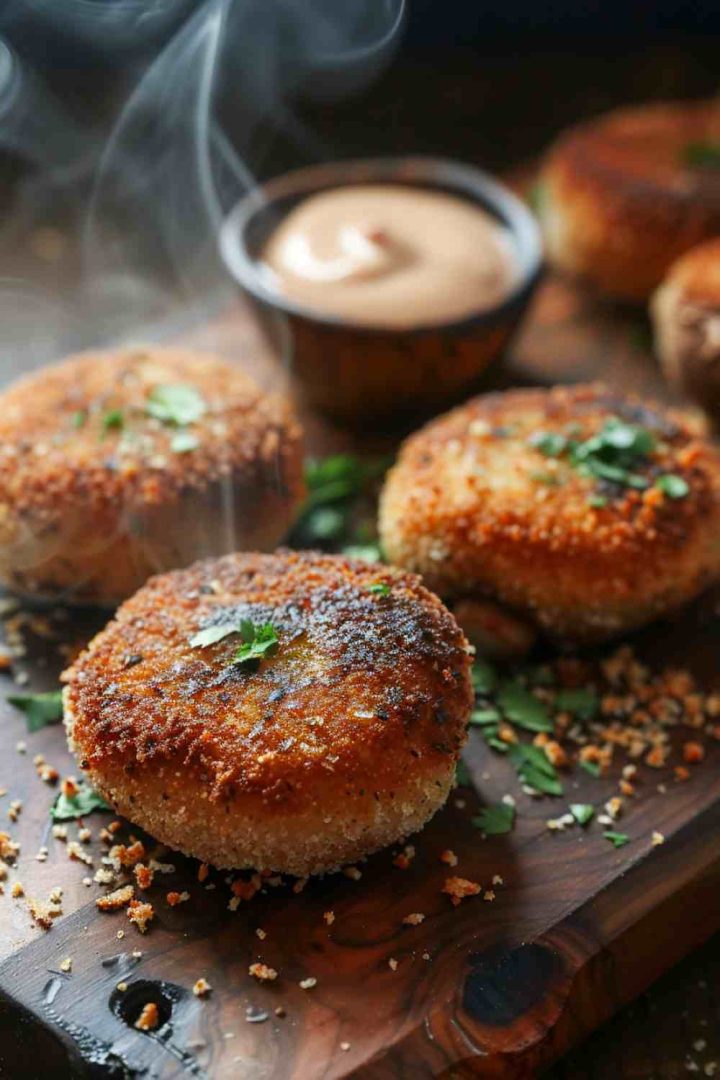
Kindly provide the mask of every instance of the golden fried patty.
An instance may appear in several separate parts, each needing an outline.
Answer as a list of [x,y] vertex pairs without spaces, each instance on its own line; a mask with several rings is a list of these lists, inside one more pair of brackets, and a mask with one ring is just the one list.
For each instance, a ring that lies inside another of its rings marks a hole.
[[0,395],[0,581],[21,592],[72,598],[84,602],[114,603],[136,590],[151,573],[188,563],[195,558],[249,546],[272,549],[288,529],[302,494],[301,432],[287,405],[265,393],[234,364],[214,356],[154,348],[80,355],[21,379]]
[[660,282],[671,263],[692,246],[720,232],[720,102],[716,100],[654,104],[618,110],[576,126],[560,136],[547,157],[541,176],[539,206],[548,252],[556,266],[585,278],[606,294],[631,301],[644,300]]
[[[327,871],[401,838],[423,825],[446,799],[464,737],[471,701],[468,644],[452,616],[415,576],[381,566],[313,553],[234,554],[151,579],[118,613],[65,675],[65,720],[70,744],[92,784],[125,816],[169,845],[217,866],[269,869],[302,875]],[[238,651],[249,642],[248,619],[262,637],[270,625],[278,642],[254,660],[237,661]],[[221,640],[203,646],[195,636],[217,626],[229,631]]]
[[666,375],[679,389],[709,410],[716,422],[720,419],[720,237],[695,247],[674,263],[664,281],[652,298],[651,308],[656,348]]
[[720,453],[661,408],[621,396],[597,385],[543,390],[521,390],[479,397],[434,421],[407,440],[383,490],[380,514],[381,539],[391,562],[423,574],[428,587],[455,601],[492,596],[558,637],[580,641],[597,640],[640,625],[687,600],[720,575]]

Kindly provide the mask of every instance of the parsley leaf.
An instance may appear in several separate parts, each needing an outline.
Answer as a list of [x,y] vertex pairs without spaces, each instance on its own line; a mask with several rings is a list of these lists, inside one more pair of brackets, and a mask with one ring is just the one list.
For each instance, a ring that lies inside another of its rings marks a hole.
[[680,499],[688,495],[690,489],[688,484],[683,477],[673,474],[666,474],[658,477],[655,482],[655,486],[671,499]]
[[497,704],[508,720],[527,730],[535,732],[552,732],[554,727],[545,705],[519,683],[511,680],[502,683],[497,694]]
[[556,694],[555,707],[559,712],[567,712],[584,721],[589,721],[595,718],[599,709],[599,699],[597,694],[589,688],[575,688],[571,689],[562,689]]
[[471,673],[473,686],[477,695],[487,695],[493,692],[497,684],[497,674],[495,669],[488,661],[477,659],[473,665]]
[[385,597],[391,593],[391,588],[387,583],[377,582],[368,586],[368,592],[379,597]]
[[187,431],[179,431],[173,435],[170,444],[171,452],[178,453],[185,453],[196,449],[199,445],[199,440],[197,436]]
[[221,624],[207,627],[199,631],[191,638],[189,643],[191,647],[195,648],[200,647],[205,647],[216,643],[228,636],[240,632],[238,626],[231,624]]
[[507,834],[512,830],[515,818],[515,810],[513,806],[502,803],[483,808],[480,813],[471,819],[472,824],[487,836]]
[[497,727],[501,719],[501,715],[497,709],[491,707],[475,708],[470,715],[469,723],[474,726],[486,727],[491,726]]
[[271,623],[265,623],[256,628],[249,620],[243,620],[240,629],[243,639],[243,643],[236,652],[232,662],[238,664],[261,660],[275,651],[279,643],[278,637],[274,627]]
[[584,826],[590,822],[594,816],[595,810],[592,804],[571,804],[569,808],[571,814],[579,825]]
[[112,429],[121,430],[124,426],[124,417],[121,409],[112,409],[105,413],[102,418],[102,425],[103,433],[106,433]]
[[71,421],[73,428],[78,429],[82,428],[87,420],[87,410],[83,409],[76,411],[72,414]]
[[194,386],[185,384],[158,385],[150,392],[145,408],[146,413],[164,423],[182,427],[198,421],[207,412],[207,406],[202,396]]
[[469,770],[464,761],[461,759],[457,761],[455,776],[455,786],[472,787],[472,778]]
[[543,432],[539,432],[530,437],[529,444],[547,457],[557,458],[566,450],[568,443],[567,437],[559,433]]
[[84,817],[96,810],[107,810],[112,809],[101,796],[91,788],[84,784],[79,786],[76,795],[68,796],[60,793],[51,808],[50,813],[53,821],[65,821]]
[[518,769],[521,770],[529,766],[551,779],[557,776],[556,770],[542,749],[528,744],[518,743],[511,746],[510,755],[511,759]]
[[62,697],[62,690],[57,690],[44,693],[30,694],[18,694],[8,695],[6,700],[16,708],[24,712],[26,716],[28,731],[34,732],[46,726],[60,722],[63,714]]
[[619,848],[624,846],[630,842],[630,838],[627,834],[609,830],[602,833],[603,837],[612,843],[615,848]]
[[601,769],[599,763],[586,760],[580,760],[579,764],[586,772],[596,778],[600,777]]

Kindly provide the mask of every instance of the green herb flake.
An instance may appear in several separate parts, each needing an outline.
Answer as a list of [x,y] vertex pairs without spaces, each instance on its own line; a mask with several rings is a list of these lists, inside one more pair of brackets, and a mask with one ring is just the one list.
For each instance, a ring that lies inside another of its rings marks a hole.
[[87,410],[82,409],[74,412],[71,417],[71,424],[73,428],[78,429],[82,428],[86,423],[88,415]]
[[53,820],[57,822],[77,819],[86,817],[94,811],[110,810],[111,808],[103,798],[91,788],[84,784],[79,786],[78,790],[75,795],[70,796],[60,793],[51,808],[50,813]]
[[485,660],[479,659],[473,664],[471,673],[473,686],[476,694],[483,696],[489,695],[495,690],[498,680],[496,671],[492,664]]
[[222,640],[229,635],[239,633],[240,631],[238,626],[230,624],[208,626],[196,633],[189,641],[190,646],[194,648],[202,648],[216,643]]
[[567,437],[559,433],[543,432],[539,432],[530,437],[529,442],[532,447],[536,449],[546,457],[557,458],[567,449],[568,443]]
[[627,834],[613,831],[604,831],[602,835],[607,840],[612,843],[615,848],[621,848],[630,842],[630,838]]
[[595,762],[584,760],[580,760],[579,764],[582,769],[595,778],[599,778],[601,773],[601,769],[599,764]]
[[273,654],[277,649],[279,641],[275,628],[271,623],[265,623],[257,627],[249,620],[243,620],[240,625],[240,631],[244,643],[238,648],[231,663],[240,664],[259,661]]
[[595,810],[593,804],[571,804],[569,808],[571,814],[579,825],[584,826],[588,824],[593,818],[595,814]]
[[483,734],[487,745],[496,752],[503,754],[507,754],[509,750],[509,744],[498,738],[496,733],[491,729],[483,729]]
[[608,503],[607,497],[593,492],[588,498],[588,502],[591,507],[597,509],[606,507]]
[[112,430],[122,430],[124,426],[124,417],[121,409],[113,409],[105,413],[102,418],[102,429],[104,434]]
[[483,808],[478,815],[474,816],[471,820],[473,826],[481,830],[486,836],[503,835],[508,833],[512,830],[515,819],[515,810],[513,806],[502,803]]
[[658,477],[655,482],[655,487],[661,491],[671,499],[681,499],[688,495],[690,489],[688,484],[684,478],[678,475],[672,474],[666,474]]
[[480,708],[480,707],[473,710],[470,716],[469,723],[474,726],[486,727],[489,726],[497,726],[501,720],[501,716],[498,710],[492,707]]
[[391,588],[387,583],[377,582],[368,586],[368,592],[379,597],[387,597],[391,592]]
[[28,728],[29,732],[35,732],[46,726],[60,722],[63,714],[62,691],[57,690],[44,693],[30,694],[15,694],[6,696],[8,703],[25,713]]
[[468,787],[472,787],[472,778],[469,770],[464,761],[461,759],[457,762],[455,776],[455,786]]
[[194,423],[201,419],[207,411],[207,406],[202,396],[194,386],[185,384],[156,385],[150,393],[145,408],[146,413],[163,423],[175,425],[181,427]]
[[694,167],[720,169],[720,142],[695,142],[687,145],[683,151],[683,160],[686,165]]
[[510,757],[517,771],[519,780],[539,793],[558,796],[563,794],[564,789],[555,768],[549,760],[542,749],[531,745],[518,743],[511,746],[510,751]]
[[567,712],[583,721],[590,721],[594,719],[599,711],[600,703],[598,696],[593,689],[586,688],[574,688],[570,689],[562,689],[556,694],[555,707],[559,712]]
[[502,683],[497,694],[497,704],[508,720],[526,730],[537,732],[552,732],[554,727],[546,706],[528,690],[516,681],[509,680]]
[[190,452],[198,448],[199,444],[199,439],[193,433],[186,431],[179,431],[172,436],[170,444],[171,451],[178,454]]

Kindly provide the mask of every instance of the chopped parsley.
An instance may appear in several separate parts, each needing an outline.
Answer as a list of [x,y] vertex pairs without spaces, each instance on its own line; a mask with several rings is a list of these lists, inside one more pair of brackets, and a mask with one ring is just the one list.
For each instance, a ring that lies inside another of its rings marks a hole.
[[473,664],[471,673],[473,686],[477,695],[487,695],[493,692],[497,684],[497,674],[495,669],[488,661],[479,659]]
[[87,420],[87,410],[82,409],[74,412],[71,417],[71,425],[76,429],[83,427]]
[[469,723],[474,726],[486,727],[489,726],[497,726],[501,719],[501,715],[497,709],[490,707],[484,708],[476,708],[471,712]]
[[152,389],[148,397],[145,408],[146,413],[163,423],[183,427],[196,422],[207,412],[207,405],[199,391],[191,385],[183,384],[158,385]]
[[497,704],[509,721],[526,730],[534,732],[552,732],[554,727],[546,706],[528,690],[515,680],[507,680],[501,684],[496,696]]
[[650,486],[650,481],[636,470],[647,465],[656,445],[655,436],[644,427],[626,422],[617,417],[609,417],[598,433],[580,441],[562,433],[550,432],[540,432],[530,437],[529,443],[543,455],[552,458],[564,457],[580,475],[619,486],[642,490]]
[[686,165],[693,167],[720,169],[720,142],[695,142],[687,145],[683,151],[683,160]]
[[275,628],[271,623],[267,622],[257,627],[249,620],[242,620],[240,627],[243,642],[235,653],[232,662],[238,664],[259,661],[272,654],[276,651],[279,641]]
[[603,837],[607,840],[612,843],[615,848],[619,848],[624,846],[630,842],[630,838],[627,834],[610,830],[602,832]]
[[515,818],[515,808],[511,805],[502,803],[483,808],[480,813],[471,819],[473,826],[479,829],[487,836],[507,834],[512,830]]
[[273,624],[268,622],[256,626],[250,619],[242,619],[239,625],[229,624],[210,626],[196,633],[190,640],[191,647],[205,647],[216,643],[233,634],[240,634],[242,642],[231,661],[232,665],[258,661],[273,653],[280,642]]
[[588,501],[589,505],[594,508],[602,508],[607,506],[608,501],[607,497],[596,493],[590,495]]
[[510,757],[517,770],[520,781],[539,793],[557,796],[563,794],[563,786],[554,767],[541,748],[530,745],[524,744],[513,744],[510,748]]
[[385,472],[390,462],[385,458],[362,460],[354,455],[343,453],[320,459],[308,459],[305,468],[305,479],[308,492],[301,516],[294,527],[291,539],[292,546],[303,548],[312,547],[319,543],[334,545],[341,548],[344,554],[369,561],[382,561],[382,556],[375,539],[374,515],[371,519],[369,504],[367,515],[363,517],[364,504],[371,492],[372,486]]
[[599,711],[600,703],[598,696],[594,691],[588,688],[559,689],[555,699],[555,708],[561,712],[568,712],[584,722],[593,720]]
[[671,499],[680,499],[688,495],[690,489],[688,484],[683,477],[673,474],[665,474],[657,478],[655,482],[655,486]]
[[571,804],[569,808],[570,812],[578,824],[582,826],[586,825],[591,821],[595,814],[595,810],[592,804]]
[[387,597],[391,592],[391,588],[387,583],[377,582],[368,586],[368,592],[379,597]]
[[102,424],[103,434],[111,430],[122,430],[124,426],[124,415],[120,409],[113,409],[106,412],[102,418]]
[[197,449],[199,442],[197,436],[190,432],[182,430],[173,435],[170,444],[171,450],[175,453],[185,453]]
[[581,768],[582,768],[593,777],[599,778],[601,771],[600,766],[598,763],[586,760],[580,760],[579,763]]
[[53,821],[63,821],[76,819],[84,817],[96,810],[102,811],[112,809],[100,795],[87,785],[83,784],[79,786],[76,794],[70,796],[60,793],[51,808],[50,813]]
[[18,694],[8,695],[6,700],[16,708],[25,713],[28,730],[34,732],[39,730],[46,726],[60,722],[63,714],[62,691],[58,690],[43,693],[31,694]]

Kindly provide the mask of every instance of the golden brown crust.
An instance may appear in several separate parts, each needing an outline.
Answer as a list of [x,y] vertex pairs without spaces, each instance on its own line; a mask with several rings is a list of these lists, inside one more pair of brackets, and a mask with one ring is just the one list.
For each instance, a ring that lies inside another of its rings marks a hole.
[[674,263],[662,284],[653,295],[650,308],[654,329],[656,350],[667,378],[686,395],[700,403],[717,420],[720,415],[720,238],[695,247]]
[[[428,425],[406,442],[381,496],[380,535],[390,560],[423,575],[428,585],[447,598],[493,597],[528,615],[554,635],[579,640],[596,640],[641,624],[692,597],[720,572],[720,456],[714,447],[694,435],[666,411],[635,398],[623,398],[600,386],[579,386],[546,390],[520,390],[480,397]],[[539,432],[571,432],[580,441],[598,432],[612,415],[652,431],[658,443],[648,462],[639,471],[651,485],[645,491],[618,487],[584,475],[565,458],[547,458],[528,440]],[[688,482],[687,496],[673,500],[654,487],[654,478],[669,473]],[[606,496],[606,505],[594,508],[591,496]]]
[[660,282],[671,263],[685,251],[709,237],[720,235],[720,172],[689,163],[688,148],[720,145],[720,105],[716,100],[654,104],[618,110],[578,125],[561,135],[549,153],[542,174],[541,216],[550,257],[560,268],[582,276],[608,295],[635,301],[645,299]]
[[[421,824],[444,800],[462,743],[471,699],[467,643],[451,615],[414,575],[328,555],[288,553],[228,556],[155,578],[122,606],[116,617],[66,673],[66,716],[74,752],[94,783],[136,822],[170,843],[222,865],[257,865],[299,872],[328,868],[397,838]],[[236,634],[204,648],[190,646],[190,638],[204,626],[243,618],[274,624],[281,642],[275,654],[255,669],[230,662],[240,642]],[[170,818],[182,819],[180,800],[188,800],[184,836],[168,835]],[[387,596],[369,589],[378,582],[389,585]]]
[[[122,598],[144,581],[148,574],[217,550],[217,544],[272,546],[282,537],[302,496],[301,432],[286,403],[264,393],[236,365],[214,356],[156,347],[109,353],[85,353],[23,378],[2,393],[0,413],[0,574],[10,584],[24,591],[54,593],[75,587],[79,599],[104,601]],[[182,429],[147,413],[154,388],[179,385],[195,387],[205,405],[205,413]],[[191,436],[195,445],[184,451],[174,449],[179,431]],[[224,505],[226,517],[234,509],[233,534],[217,524]],[[213,517],[214,545],[211,538],[209,517]],[[122,427],[107,423],[120,416]]]

